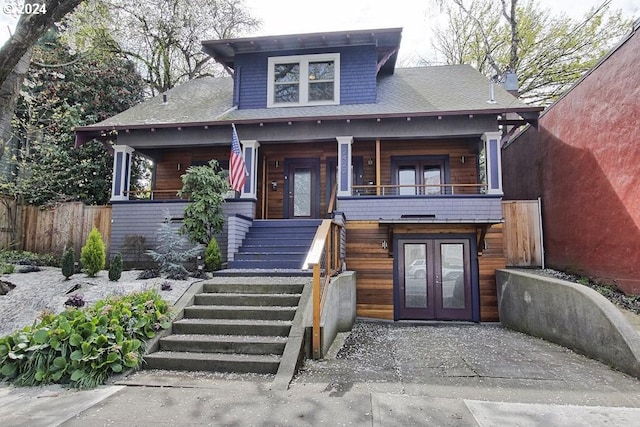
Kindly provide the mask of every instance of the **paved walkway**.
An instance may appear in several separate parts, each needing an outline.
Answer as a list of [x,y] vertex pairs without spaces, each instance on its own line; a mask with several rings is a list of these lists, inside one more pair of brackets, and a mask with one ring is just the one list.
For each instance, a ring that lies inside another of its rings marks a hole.
[[340,334],[339,340],[325,360],[308,362],[286,392],[269,389],[271,377],[151,371],[142,371],[122,380],[118,384],[91,391],[75,392],[54,387],[43,389],[17,389],[0,386],[0,422],[2,426],[203,426],[207,425],[256,426],[308,426],[325,425],[382,426],[436,425],[441,426],[640,426],[640,381],[556,345],[493,325],[417,325],[358,322],[351,334]]

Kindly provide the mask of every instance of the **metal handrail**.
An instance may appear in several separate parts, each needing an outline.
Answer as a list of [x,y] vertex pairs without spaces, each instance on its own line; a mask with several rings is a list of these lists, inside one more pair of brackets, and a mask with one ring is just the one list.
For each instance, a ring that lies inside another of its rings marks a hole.
[[414,195],[431,195],[424,190],[431,188],[438,188],[440,191],[450,189],[452,194],[455,194],[455,189],[476,188],[480,191],[480,190],[489,186],[486,184],[424,184],[420,185],[383,184],[378,185],[374,184],[367,185],[353,185],[352,188],[354,193],[359,190],[365,190],[364,195],[399,195],[399,189],[404,188],[414,189]]

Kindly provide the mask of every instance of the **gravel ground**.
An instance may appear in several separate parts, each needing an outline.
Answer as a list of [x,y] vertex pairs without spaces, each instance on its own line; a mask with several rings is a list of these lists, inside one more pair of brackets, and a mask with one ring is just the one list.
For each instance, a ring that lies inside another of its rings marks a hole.
[[[41,267],[41,271],[28,273],[15,273],[1,276],[0,280],[15,286],[5,295],[0,295],[0,336],[4,336],[31,324],[46,310],[55,313],[62,312],[65,308],[65,303],[70,296],[81,295],[88,306],[105,296],[130,293],[155,288],[168,303],[174,304],[192,283],[201,280],[192,278],[184,281],[180,281],[157,278],[142,280],[137,280],[140,270],[123,271],[120,280],[116,282],[108,281],[108,271],[102,271],[95,277],[91,278],[82,273],[74,275],[66,281],[59,268],[51,267]],[[171,290],[161,290],[163,284],[170,285]]]

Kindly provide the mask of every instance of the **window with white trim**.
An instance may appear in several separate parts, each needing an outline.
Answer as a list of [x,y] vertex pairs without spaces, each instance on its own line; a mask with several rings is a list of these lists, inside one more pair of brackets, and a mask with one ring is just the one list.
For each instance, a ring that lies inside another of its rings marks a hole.
[[270,57],[268,61],[268,70],[267,107],[273,107],[316,105],[330,105],[339,104],[340,87],[339,83],[340,65],[340,57],[338,53],[328,54],[292,56],[280,57]]

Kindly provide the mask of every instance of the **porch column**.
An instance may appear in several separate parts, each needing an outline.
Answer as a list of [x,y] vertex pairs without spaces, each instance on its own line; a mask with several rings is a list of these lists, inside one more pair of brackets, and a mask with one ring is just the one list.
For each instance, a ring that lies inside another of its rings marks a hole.
[[131,160],[134,149],[125,145],[113,145],[114,157],[112,179],[112,188],[111,201],[128,200],[129,196],[128,192],[130,188]]
[[257,183],[258,175],[257,177],[258,170],[257,165],[259,141],[254,140],[241,141],[245,164],[248,174],[248,176],[241,194],[241,198],[248,198],[257,199]]
[[500,148],[501,132],[487,132],[483,134],[482,139],[484,141],[486,174],[487,184],[487,194],[503,194],[502,183],[501,156]]
[[337,169],[338,173],[337,180],[337,196],[352,196],[352,148],[353,136],[337,136],[336,138],[338,142],[338,156]]

